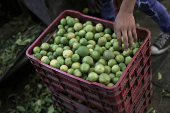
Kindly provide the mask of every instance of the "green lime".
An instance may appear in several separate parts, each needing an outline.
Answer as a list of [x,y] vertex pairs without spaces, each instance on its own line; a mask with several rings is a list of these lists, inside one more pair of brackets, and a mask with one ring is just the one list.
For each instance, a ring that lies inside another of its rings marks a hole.
[[64,27],[66,31],[68,30],[69,26],[67,25]]
[[106,47],[103,46],[102,49],[104,51],[106,51]]
[[116,60],[114,59],[110,59],[108,62],[108,67],[109,65],[112,69],[113,66],[117,64]]
[[82,75],[81,71],[79,69],[75,69],[73,73],[73,75],[75,75],[77,77],[81,77]]
[[114,84],[113,83],[110,83],[106,86],[112,87],[110,86],[114,86]]
[[104,73],[105,69],[103,65],[101,64],[97,64],[99,65],[96,65],[94,69],[97,74],[101,74]]
[[85,38],[81,38],[80,40],[80,44],[85,46],[89,43],[88,42]]
[[86,21],[86,25],[92,25],[92,22],[90,21]]
[[112,80],[115,76],[115,74],[111,73],[109,75],[111,78]]
[[66,16],[66,20],[70,19],[72,17],[70,16]]
[[58,63],[56,63],[52,66],[58,69],[60,69],[60,64]]
[[123,56],[125,57],[130,56],[130,52],[128,48],[128,51],[123,50],[125,51],[123,51]]
[[79,19],[78,18],[74,18],[76,23],[79,23]]
[[83,27],[84,26],[80,23],[75,23],[74,28],[75,31],[80,31]]
[[75,69],[79,69],[80,67],[80,63],[78,62],[74,62],[71,67],[71,68]]
[[114,65],[112,68],[112,72],[115,73],[119,71],[120,71],[120,69],[119,65]]
[[89,71],[90,67],[90,65],[86,63],[82,63],[80,66],[80,71],[83,73],[87,73]]
[[78,42],[76,42],[74,43],[72,48],[75,50],[76,50],[82,45]]
[[72,49],[68,46],[64,46],[63,50],[69,50]]
[[95,35],[91,32],[87,32],[85,35],[85,38],[88,40],[92,40],[94,36]]
[[56,51],[56,50],[58,47],[58,45],[53,45],[52,47],[52,51]]
[[98,32],[102,32],[103,30],[103,25],[101,23],[97,23],[99,24],[96,24],[96,31]]
[[112,52],[116,55],[114,56],[120,55],[120,53],[121,52],[117,51]]
[[35,48],[34,46],[33,52],[35,53],[39,53],[40,51],[40,47],[36,46]]
[[62,28],[58,30],[57,33],[58,36],[62,36],[66,33],[65,29]]
[[43,50],[40,51],[41,56],[46,56],[47,55],[47,51]]
[[46,56],[42,56],[41,61],[43,62],[44,59],[49,58]]
[[112,81],[115,85],[119,79],[118,77],[114,77],[112,80]]
[[68,71],[68,66],[66,65],[61,65],[60,70],[66,72]]
[[81,46],[77,49],[77,53],[82,57],[88,56],[90,53],[89,49],[85,46]]
[[40,60],[42,56],[40,53],[35,53],[35,55],[34,56],[38,59]]
[[115,51],[120,51],[121,49],[118,44],[118,42],[114,42],[113,47]]
[[111,41],[112,37],[110,36],[112,35],[106,34],[103,36],[108,40],[106,41]]
[[55,52],[56,52],[57,57],[58,56],[61,56],[63,53],[63,48],[59,47],[58,47]]
[[105,45],[106,49],[109,49],[111,46],[111,42],[107,42]]
[[105,72],[103,73],[110,74],[111,70],[112,69],[108,66],[104,66],[105,68]]
[[90,65],[91,66],[95,65],[94,64],[93,58],[89,56],[85,56],[82,60],[83,63],[86,63]]
[[69,68],[71,69],[68,69],[67,73],[72,74],[73,74],[74,70],[75,69]]
[[105,84],[106,85],[110,83],[111,79],[109,75],[105,73],[103,73],[99,75],[99,83]]
[[87,48],[90,49],[94,49],[94,45],[89,44],[88,46],[87,44]]
[[50,60],[53,60],[55,58],[53,57],[55,56],[51,55],[49,56],[48,56]]
[[88,14],[89,10],[88,8],[84,8],[82,12],[84,14]]
[[56,62],[57,64],[57,60],[55,59],[54,59],[50,61],[50,66],[52,66],[53,67]]
[[74,38],[73,38],[69,40],[69,46],[72,47],[75,42],[78,42],[78,40]]
[[107,43],[107,39],[104,37],[100,37],[98,40],[98,44],[101,46],[103,46]]
[[47,55],[48,57],[54,53],[51,52],[47,52]]
[[90,68],[88,74],[92,72],[94,72],[94,68],[92,68],[94,67]]
[[58,63],[61,65],[64,65],[64,61],[65,63],[64,59],[60,59],[59,61],[58,59]]
[[107,61],[105,59],[101,58],[97,61],[99,62],[103,64],[103,65],[107,65]]
[[133,51],[133,55],[135,55],[136,51],[137,53],[138,48],[134,48]]
[[55,38],[57,36],[57,32],[55,32],[52,37]]
[[86,33],[84,30],[80,30],[78,33],[78,34],[80,37],[84,37]]
[[65,65],[70,66],[72,65],[72,59],[69,57],[65,59]]
[[100,53],[98,51],[94,51],[91,53],[91,57],[96,61],[100,59]]
[[112,36],[113,39],[117,39],[117,37],[115,33],[113,33]]
[[121,71],[124,71],[126,68],[126,64],[124,63],[120,63],[119,66]]
[[67,20],[64,18],[63,17],[60,21],[61,26],[62,25],[66,25],[67,24]]
[[[114,53],[114,51],[113,47],[110,47],[109,50],[113,51]],[[115,54],[115,56],[116,56],[116,55]]]
[[103,54],[103,50],[102,47],[96,45],[94,51],[97,51],[101,54]]
[[75,34],[73,32],[70,32],[67,34],[67,38],[70,39],[75,38]]
[[88,79],[90,82],[94,82],[98,81],[99,76],[96,74],[98,73],[92,72],[88,74]]
[[103,56],[105,60],[109,60],[114,58],[115,57],[114,53],[110,50],[106,50],[105,52],[104,50]]
[[75,39],[77,39],[78,42],[80,40],[80,36],[76,36]]
[[62,37],[60,41],[60,43],[64,45],[68,45],[68,39],[66,37]]
[[117,73],[116,71],[116,77],[120,78],[120,76],[121,76],[123,72],[122,71],[118,71]]
[[105,28],[104,33],[107,34],[111,34],[111,32],[112,32],[110,28]]
[[119,63],[120,63],[124,62],[124,58],[123,55],[117,55],[115,58],[115,60]]
[[63,57],[65,58],[72,57],[73,53],[71,50],[64,50],[63,53]]
[[127,66],[132,59],[130,56],[127,56],[125,59],[125,63]]
[[88,25],[85,27],[85,31],[88,32],[92,32],[93,30],[93,26],[92,25]]
[[63,56],[58,56],[57,58],[58,62],[60,59],[64,59]]
[[50,62],[49,58],[45,58],[42,62],[48,64],[50,64]]
[[60,24],[59,26],[58,24],[58,29],[63,29],[64,27],[64,26]]
[[70,19],[67,19],[67,24],[72,27],[74,26],[75,22],[76,21],[72,18],[68,18]]
[[96,45],[96,42],[94,40],[90,40],[89,39],[88,44],[90,44],[94,46]]
[[71,27],[70,26],[67,30],[68,33],[71,33],[69,32],[74,33],[75,32],[73,28]]
[[101,36],[99,33],[96,33],[94,34],[94,38],[97,42],[98,40]]
[[48,50],[49,48],[49,44],[47,43],[42,43],[41,48],[43,50]]
[[55,36],[54,42],[57,44],[61,43],[60,42],[61,36],[57,36],[56,38]]
[[80,60],[80,56],[77,54],[73,54],[72,57],[72,61],[74,62],[78,62]]

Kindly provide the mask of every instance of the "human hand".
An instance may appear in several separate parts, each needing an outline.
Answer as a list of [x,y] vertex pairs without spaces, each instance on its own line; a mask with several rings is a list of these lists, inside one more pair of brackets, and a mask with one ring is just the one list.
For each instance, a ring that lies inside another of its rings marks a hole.
[[117,36],[117,40],[118,40],[119,47],[122,47],[122,43],[121,36],[123,36],[124,47],[127,52],[128,49],[128,44],[131,50],[132,48],[133,50],[133,37],[135,42],[137,41],[137,35],[136,31],[135,22],[133,14],[134,13],[120,12],[117,14],[117,16],[115,20],[114,27],[114,31]]
[[102,4],[100,0],[88,0],[87,3],[88,1],[88,6],[89,10],[92,14],[96,14],[97,12],[97,14],[100,13],[101,9],[102,11]]

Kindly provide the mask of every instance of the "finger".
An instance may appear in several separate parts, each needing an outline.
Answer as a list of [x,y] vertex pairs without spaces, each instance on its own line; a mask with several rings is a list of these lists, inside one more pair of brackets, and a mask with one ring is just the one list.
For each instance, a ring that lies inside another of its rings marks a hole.
[[120,30],[116,30],[115,34],[116,32],[116,34],[119,47],[123,47],[122,46],[121,33],[121,31]]
[[131,51],[133,48],[133,42],[132,31],[130,29],[128,32],[128,40]]
[[127,31],[126,30],[122,32],[124,45],[125,51],[129,50],[128,49],[128,38]]
[[137,42],[137,38],[136,27],[135,29],[134,27],[133,32],[134,41]]

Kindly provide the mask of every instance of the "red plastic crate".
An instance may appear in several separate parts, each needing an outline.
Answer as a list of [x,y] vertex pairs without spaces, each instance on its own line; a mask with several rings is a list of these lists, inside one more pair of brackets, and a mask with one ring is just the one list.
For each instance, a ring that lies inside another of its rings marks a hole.
[[[36,69],[39,74],[40,74],[42,79],[51,93],[55,94],[56,91],[61,91],[69,94],[98,108],[104,112],[120,112],[125,113],[128,109],[129,104],[128,106],[130,100],[134,100],[137,98],[135,93],[131,93],[136,90],[139,91],[149,82],[146,80],[149,76],[151,82],[152,77],[151,64],[151,58],[150,44],[151,46],[150,37],[150,33],[147,29],[139,27],[136,28],[137,34],[139,39],[143,41],[142,45],[141,45],[136,53],[133,57],[131,61],[126,68],[116,84],[114,86],[110,87],[104,85],[100,83],[87,81],[81,78],[75,77],[75,76],[62,71],[58,69],[52,67],[42,62],[31,55],[32,51],[35,46],[39,46],[42,44],[42,40],[51,32],[56,32],[57,27],[59,24],[61,19],[69,15],[75,18],[79,18],[80,22],[92,21],[95,24],[100,23],[104,25],[104,27],[107,27],[112,29],[113,31],[113,22],[97,18],[90,16],[84,15],[79,12],[71,10],[66,10],[59,15],[46,29],[28,49],[26,52],[26,54]],[[47,42],[51,37],[52,35],[46,40]],[[133,101],[132,105],[136,105],[135,101],[134,103]],[[147,104],[146,108],[148,108],[149,104]],[[131,107],[132,111],[134,110]]]
[[65,94],[61,92],[57,91],[57,93],[56,91],[54,95],[52,92],[52,98],[54,101],[56,106],[60,107],[61,109],[67,112],[72,113],[101,113],[101,111],[99,109],[95,109],[94,107],[94,109],[87,106],[82,103],[80,103],[76,101],[71,98],[70,98]]

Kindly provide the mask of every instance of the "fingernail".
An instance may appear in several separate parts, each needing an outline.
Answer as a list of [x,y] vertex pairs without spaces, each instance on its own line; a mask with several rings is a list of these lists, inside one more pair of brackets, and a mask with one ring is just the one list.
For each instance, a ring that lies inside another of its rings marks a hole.
[[134,47],[130,47],[131,51],[133,48]]

